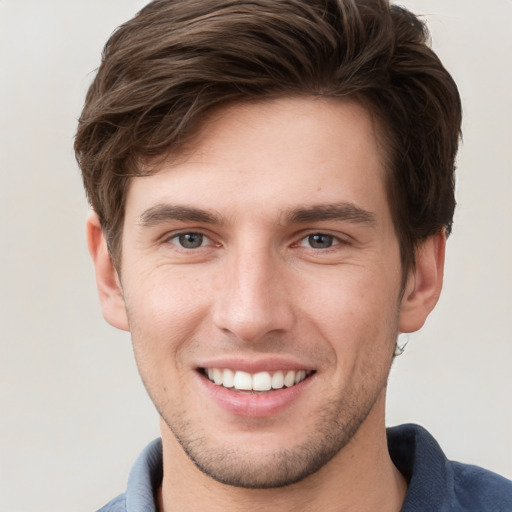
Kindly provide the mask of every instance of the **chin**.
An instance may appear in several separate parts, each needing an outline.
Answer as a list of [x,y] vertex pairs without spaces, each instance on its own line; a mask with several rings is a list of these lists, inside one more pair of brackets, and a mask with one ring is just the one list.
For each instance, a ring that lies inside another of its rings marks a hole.
[[[296,441],[292,442],[290,434],[281,430],[279,434],[269,432],[269,425],[259,427],[268,429],[259,433],[256,428],[247,429],[239,435],[235,434],[216,439],[192,432],[190,425],[183,422],[174,423],[164,420],[174,436],[192,463],[204,474],[220,483],[231,486],[250,489],[269,489],[290,486],[312,475],[331,462],[353,438],[372,409],[374,400],[365,407],[361,407],[347,415],[340,414],[340,409],[351,409],[344,401],[331,403],[324,407],[321,414],[316,414],[316,421],[309,423],[305,419],[302,432],[295,431],[293,437]],[[213,429],[213,425],[209,425],[209,429]]]

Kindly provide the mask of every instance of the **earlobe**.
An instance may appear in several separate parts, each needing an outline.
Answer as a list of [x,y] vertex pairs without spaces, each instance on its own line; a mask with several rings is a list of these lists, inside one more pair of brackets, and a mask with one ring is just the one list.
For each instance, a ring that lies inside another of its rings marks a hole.
[[107,247],[106,241],[102,231],[99,219],[96,213],[92,212],[87,221],[86,227],[88,248],[95,268],[96,276],[96,281],[103,315],[106,321],[112,325],[122,330],[129,331],[128,319],[120,282],[118,275]]
[[416,331],[421,328],[438,301],[442,289],[444,266],[446,235],[443,231],[426,239],[416,250],[416,267],[410,271],[401,303],[399,322],[399,330],[402,334]]

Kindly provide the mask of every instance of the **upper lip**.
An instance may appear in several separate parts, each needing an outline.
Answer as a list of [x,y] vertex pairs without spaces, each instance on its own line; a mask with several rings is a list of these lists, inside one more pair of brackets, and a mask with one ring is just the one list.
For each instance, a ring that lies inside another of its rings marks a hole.
[[265,371],[270,372],[282,370],[312,370],[316,369],[309,364],[289,358],[278,357],[262,358],[221,357],[219,358],[212,358],[198,363],[196,368],[208,368],[229,369],[243,371],[252,374]]

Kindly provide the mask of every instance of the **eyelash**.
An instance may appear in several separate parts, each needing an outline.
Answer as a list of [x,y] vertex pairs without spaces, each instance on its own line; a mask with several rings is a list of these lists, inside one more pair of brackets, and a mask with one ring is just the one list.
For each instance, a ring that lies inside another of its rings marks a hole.
[[[307,234],[303,236],[296,242],[291,247],[305,247],[309,249],[322,251],[323,252],[327,251],[338,245],[347,243],[347,242],[334,235],[320,231]],[[203,233],[194,231],[187,231],[185,232],[176,233],[166,239],[166,242],[177,246],[182,249],[187,251],[202,248],[206,246],[203,242],[208,241],[212,242],[211,238]],[[196,247],[186,247],[182,244],[187,236],[196,236],[200,237],[200,245]],[[312,237],[326,238],[330,244],[326,247],[311,247]],[[215,246],[220,247],[220,243],[214,243]],[[303,245],[309,241],[309,246]]]
[[[304,246],[303,243],[309,243],[307,248],[315,250],[323,250],[325,251],[330,249],[335,246],[339,245],[343,242],[339,238],[331,234],[322,232],[315,232],[306,235],[300,239],[296,246]],[[315,237],[326,239],[331,242],[327,247],[312,247],[312,239]]]
[[[211,241],[211,239],[206,235],[200,232],[192,231],[187,231],[183,232],[173,234],[173,235],[166,239],[166,242],[171,244],[176,245],[182,249],[187,250],[192,250],[202,248],[206,246],[202,244],[206,240]],[[197,247],[184,247],[181,239],[188,236],[197,236],[201,238],[201,244]],[[215,244],[216,246],[220,246],[220,244]]]

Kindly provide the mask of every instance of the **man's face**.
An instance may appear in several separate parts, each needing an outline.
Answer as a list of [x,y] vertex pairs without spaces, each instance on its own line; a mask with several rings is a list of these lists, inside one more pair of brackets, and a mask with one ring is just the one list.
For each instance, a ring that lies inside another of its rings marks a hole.
[[401,276],[399,248],[386,197],[382,159],[370,117],[358,103],[298,97],[229,107],[211,116],[188,148],[151,176],[132,179],[127,197],[122,252],[122,288],[138,367],[150,395],[165,422],[163,435],[174,441],[177,458],[183,454],[167,427],[199,468],[221,482],[249,487],[272,487],[297,481],[340,457],[344,447],[357,441],[356,432],[373,432],[383,427],[385,387],[398,331]]

